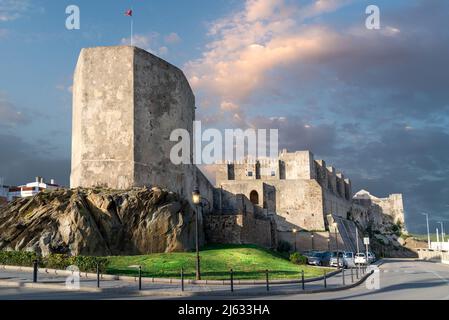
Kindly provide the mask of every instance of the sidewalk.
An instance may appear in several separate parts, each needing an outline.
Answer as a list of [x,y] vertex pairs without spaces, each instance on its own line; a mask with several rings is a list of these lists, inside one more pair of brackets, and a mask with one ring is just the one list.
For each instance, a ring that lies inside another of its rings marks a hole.
[[97,288],[97,282],[96,275],[81,273],[79,290],[70,289],[66,284],[67,275],[60,275],[52,273],[38,272],[38,283],[32,283],[32,272],[7,270],[0,269],[0,287],[17,288],[38,288],[64,292],[77,292],[85,292],[118,293],[126,295],[169,296],[178,296],[183,297],[207,295],[220,296],[254,296],[267,295],[308,294],[329,291],[343,290],[363,283],[368,276],[361,274],[357,280],[355,269],[351,278],[350,270],[345,270],[345,286],[343,286],[343,274],[339,273],[326,279],[326,289],[324,285],[324,279],[317,280],[305,283],[305,290],[302,290],[302,283],[279,284],[270,283],[267,291],[266,283],[253,285],[234,283],[234,290],[232,293],[230,283],[218,285],[208,284],[191,284],[185,283],[183,292],[179,283],[154,283],[142,277],[142,290],[139,291],[139,285],[138,278],[127,277],[128,281],[114,279],[114,277],[105,277],[100,280],[100,288]]

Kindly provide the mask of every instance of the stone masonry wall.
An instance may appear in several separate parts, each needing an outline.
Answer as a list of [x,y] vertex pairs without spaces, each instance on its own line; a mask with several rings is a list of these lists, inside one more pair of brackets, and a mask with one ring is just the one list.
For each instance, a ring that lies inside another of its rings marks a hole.
[[251,214],[240,214],[236,215],[205,215],[205,227],[206,241],[210,243],[231,244],[257,244],[264,247],[271,248],[276,246],[276,240],[274,239],[272,230],[275,229],[273,222],[268,219],[257,219]]

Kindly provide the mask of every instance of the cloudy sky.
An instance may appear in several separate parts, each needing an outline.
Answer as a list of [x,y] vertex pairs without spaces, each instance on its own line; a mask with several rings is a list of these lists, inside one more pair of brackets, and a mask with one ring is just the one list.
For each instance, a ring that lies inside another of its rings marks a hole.
[[[280,128],[280,146],[293,150],[310,149],[316,157],[341,170],[352,179],[354,191],[364,188],[379,196],[397,193],[404,193],[408,227],[413,232],[425,232],[425,223],[421,211],[431,213],[433,229],[439,220],[449,221],[449,0],[374,0],[214,0],[116,1],[104,0],[88,1],[0,0],[0,175],[9,184],[25,183],[38,175],[56,179],[65,185],[69,183],[71,139],[71,95],[72,75],[80,48],[92,46],[125,44],[129,42],[129,19],[122,13],[131,6],[134,10],[135,44],[160,56],[184,70],[196,94],[199,117],[207,127],[260,128]],[[81,29],[69,31],[65,28],[66,6],[77,4],[81,11]],[[380,8],[381,30],[369,30],[365,27],[366,7],[373,3]]]

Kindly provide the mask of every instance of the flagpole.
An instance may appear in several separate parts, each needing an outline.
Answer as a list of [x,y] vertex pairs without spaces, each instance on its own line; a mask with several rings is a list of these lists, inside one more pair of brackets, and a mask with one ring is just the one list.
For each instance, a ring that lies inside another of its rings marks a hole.
[[131,42],[131,46],[133,46],[133,16],[131,16],[131,40],[130,40]]

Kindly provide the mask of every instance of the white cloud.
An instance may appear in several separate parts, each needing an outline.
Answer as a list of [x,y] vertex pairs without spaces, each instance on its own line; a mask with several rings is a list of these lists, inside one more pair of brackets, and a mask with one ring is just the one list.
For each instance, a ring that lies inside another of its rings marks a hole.
[[23,13],[30,9],[31,5],[29,0],[0,0],[0,22],[4,22],[11,21],[15,20],[19,18],[23,15]]
[[331,47],[336,40],[336,33],[326,28],[318,26],[304,27],[298,17],[298,12],[302,13],[303,18],[334,10],[349,1],[315,1],[303,8],[288,6],[284,0],[247,0],[243,10],[215,22],[211,25],[208,33],[212,39],[206,46],[201,58],[187,63],[185,67],[192,85],[195,89],[203,92],[207,96],[218,98],[218,104],[222,110],[235,112],[236,108],[231,108],[245,102],[255,91],[264,87],[269,81],[267,74],[271,71],[317,56],[323,51]]
[[170,44],[175,44],[180,42],[181,40],[180,36],[176,33],[172,32],[164,38],[165,43]]
[[[159,37],[159,33],[153,32],[149,34],[134,34],[133,37],[133,45],[140,48],[148,50],[157,43]],[[131,41],[130,42],[130,37],[126,38],[122,38],[120,42],[123,45],[130,45]]]

